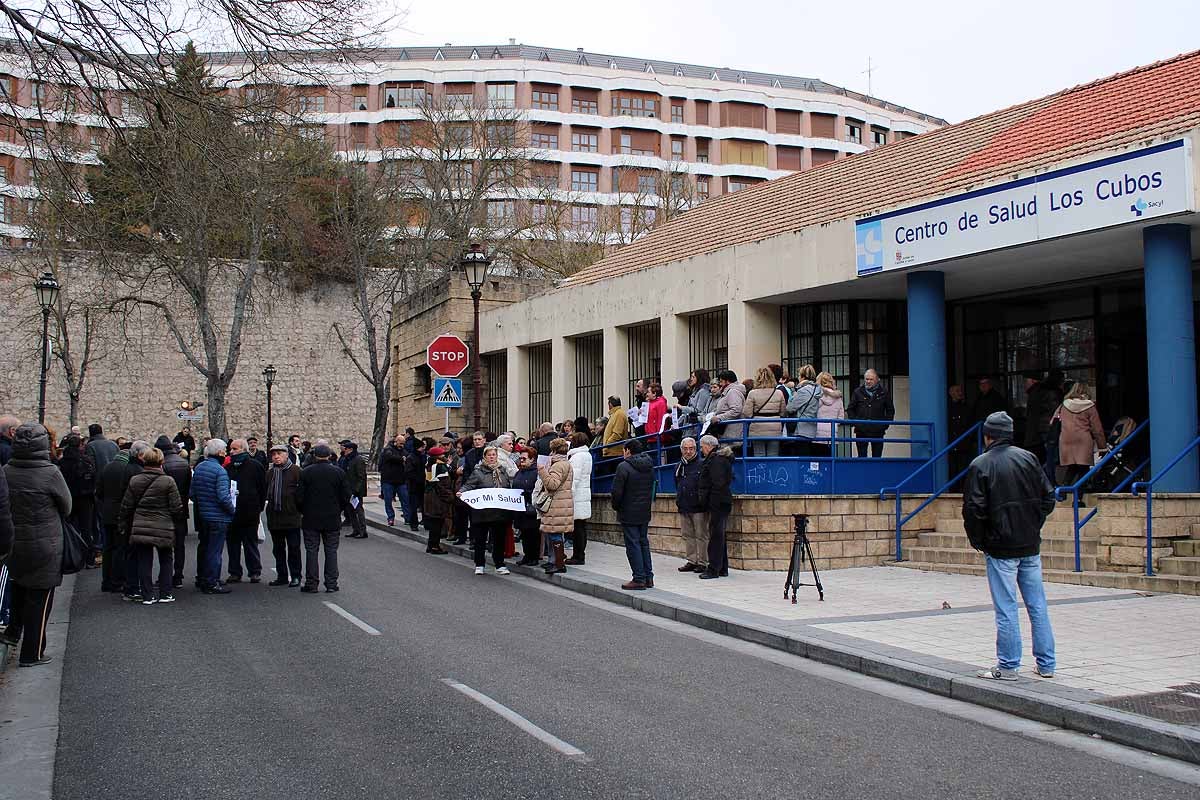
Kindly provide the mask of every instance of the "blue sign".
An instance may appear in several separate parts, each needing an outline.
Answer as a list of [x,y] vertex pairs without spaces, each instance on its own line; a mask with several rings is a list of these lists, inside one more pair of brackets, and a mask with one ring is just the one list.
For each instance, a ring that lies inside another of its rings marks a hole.
[[462,408],[463,384],[461,379],[436,377],[433,386],[433,403],[435,408]]

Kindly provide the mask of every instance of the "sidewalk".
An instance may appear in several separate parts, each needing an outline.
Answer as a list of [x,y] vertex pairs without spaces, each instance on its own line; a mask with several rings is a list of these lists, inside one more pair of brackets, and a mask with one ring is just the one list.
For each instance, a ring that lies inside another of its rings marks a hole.
[[[995,664],[994,621],[986,580],[981,577],[923,572],[884,566],[822,572],[826,600],[819,603],[815,587],[801,586],[796,606],[783,599],[784,572],[731,571],[730,578],[700,582],[693,573],[678,573],[679,558],[654,553],[655,589],[624,593],[618,586],[630,576],[624,548],[589,542],[586,563],[552,579],[561,586],[683,622],[913,686],[1200,763],[1200,598],[1060,584],[1045,584],[1056,637],[1058,668],[1055,680],[1034,678],[1028,621],[1022,618],[1024,645],[1022,678],[1013,684],[974,678],[975,670]],[[386,527],[378,500],[365,506],[370,525],[424,542],[424,533]],[[513,568],[522,574],[548,579],[540,569]],[[801,578],[811,584],[811,572]]]

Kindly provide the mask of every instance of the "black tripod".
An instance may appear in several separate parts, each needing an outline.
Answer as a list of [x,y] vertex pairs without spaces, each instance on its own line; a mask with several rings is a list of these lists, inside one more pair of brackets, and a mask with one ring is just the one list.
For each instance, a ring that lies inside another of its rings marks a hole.
[[[823,587],[820,579],[806,531],[809,519],[806,515],[796,514],[794,518],[795,522],[795,533],[784,593],[784,600],[788,599],[788,592],[790,588],[792,604],[796,604],[798,587],[805,585],[815,585],[819,594],[819,601],[823,601],[824,597]],[[800,581],[800,575],[807,559],[815,584],[805,584]]]

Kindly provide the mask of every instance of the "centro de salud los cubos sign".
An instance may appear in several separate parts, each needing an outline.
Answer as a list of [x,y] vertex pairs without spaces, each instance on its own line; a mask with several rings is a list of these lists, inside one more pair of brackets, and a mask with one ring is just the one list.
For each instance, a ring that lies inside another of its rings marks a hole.
[[862,276],[878,272],[909,267],[1192,210],[1193,198],[1190,141],[1178,140],[918,205],[865,218],[856,222],[857,275]]

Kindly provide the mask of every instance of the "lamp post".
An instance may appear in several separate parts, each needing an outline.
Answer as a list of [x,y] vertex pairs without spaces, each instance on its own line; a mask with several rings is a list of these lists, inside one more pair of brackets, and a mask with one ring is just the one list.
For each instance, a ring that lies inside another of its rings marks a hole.
[[277,374],[277,370],[270,362],[262,371],[267,390],[266,442],[268,453],[272,445],[272,387]]
[[38,419],[39,423],[44,425],[45,419],[46,393],[48,366],[49,344],[48,326],[50,314],[57,301],[60,290],[60,285],[51,272],[44,272],[35,283],[35,288],[37,299],[42,311],[43,323]]
[[460,263],[470,287],[473,306],[472,366],[473,372],[473,404],[474,430],[482,429],[481,410],[481,376],[479,330],[479,312],[482,286],[486,280],[488,269],[492,262],[479,244],[473,244],[463,255]]

